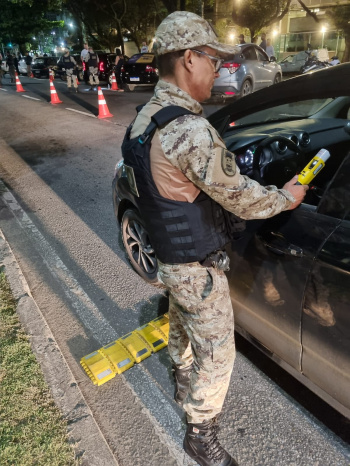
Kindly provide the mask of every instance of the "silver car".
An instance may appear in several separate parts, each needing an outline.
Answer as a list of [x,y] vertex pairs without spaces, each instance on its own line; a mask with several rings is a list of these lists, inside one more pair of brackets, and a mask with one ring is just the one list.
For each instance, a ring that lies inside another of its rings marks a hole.
[[301,73],[302,69],[306,62],[308,58],[308,54],[304,51],[303,51],[293,55],[289,55],[282,60],[282,61],[278,63],[281,65],[282,70],[284,74],[291,73]]
[[236,53],[230,61],[225,61],[220,71],[220,76],[215,79],[214,85],[212,90],[212,94],[220,94],[227,97],[235,95],[245,96],[259,89],[264,88],[273,84],[281,81],[282,77],[281,65],[277,64],[274,57],[269,58],[265,51],[260,47],[255,44],[248,44],[240,44],[236,46],[240,49],[240,53]]

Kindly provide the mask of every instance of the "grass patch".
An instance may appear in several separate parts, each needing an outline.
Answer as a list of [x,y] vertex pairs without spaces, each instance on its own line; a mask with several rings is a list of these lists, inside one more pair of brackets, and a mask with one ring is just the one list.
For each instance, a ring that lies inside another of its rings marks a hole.
[[44,378],[40,367],[31,349],[28,338],[21,326],[16,313],[16,304],[5,276],[1,271],[0,276],[0,459],[1,465],[38,466],[63,466],[78,465],[72,446],[68,443],[67,432],[67,425],[54,401]]

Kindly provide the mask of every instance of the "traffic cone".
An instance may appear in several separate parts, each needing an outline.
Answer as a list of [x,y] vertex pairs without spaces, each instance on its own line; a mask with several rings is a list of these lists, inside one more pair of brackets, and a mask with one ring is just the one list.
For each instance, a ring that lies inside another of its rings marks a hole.
[[51,102],[49,103],[54,104],[58,104],[63,102],[59,100],[55,87],[52,80],[51,82],[50,80],[50,86]]
[[50,81],[54,81],[55,77],[54,79],[54,74],[52,69],[49,69],[49,79]]
[[104,97],[102,92],[101,87],[98,87],[98,95],[99,113],[98,118],[100,119],[104,118],[113,117],[113,116],[109,111]]
[[119,90],[116,80],[115,73],[113,70],[112,77],[112,84],[111,89],[112,91],[116,91]]
[[17,73],[18,72],[15,72],[16,82],[16,92],[25,92],[19,79],[19,77]]

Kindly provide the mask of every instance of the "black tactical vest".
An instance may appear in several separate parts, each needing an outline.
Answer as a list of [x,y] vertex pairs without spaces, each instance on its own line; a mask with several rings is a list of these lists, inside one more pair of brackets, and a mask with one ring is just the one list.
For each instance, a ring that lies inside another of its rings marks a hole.
[[193,113],[183,107],[169,106],[157,112],[143,134],[130,140],[131,124],[128,128],[122,144],[122,152],[124,160],[124,168],[131,184],[135,181],[134,191],[136,204],[143,219],[153,247],[157,257],[161,262],[171,264],[201,261],[213,252],[222,248],[233,239],[235,233],[244,230],[245,222],[227,211],[202,191],[197,197],[193,203],[171,200],[161,196],[156,186],[151,173],[150,157],[151,141],[157,127],[163,126],[182,115]]
[[89,53],[89,57],[88,64],[89,67],[97,67],[97,54],[93,53]]
[[74,68],[74,64],[71,60],[71,57],[69,56],[63,56],[63,59],[62,59],[64,66],[65,69],[70,69]]

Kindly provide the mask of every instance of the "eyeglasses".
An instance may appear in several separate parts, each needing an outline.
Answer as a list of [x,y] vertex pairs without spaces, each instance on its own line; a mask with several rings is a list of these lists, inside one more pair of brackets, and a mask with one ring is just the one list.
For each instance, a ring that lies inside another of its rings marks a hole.
[[218,72],[222,66],[223,62],[224,64],[224,59],[218,58],[219,57],[214,57],[203,51],[199,51],[194,49],[190,49],[193,51],[200,54],[207,56],[210,60],[214,61],[214,66],[215,72]]

